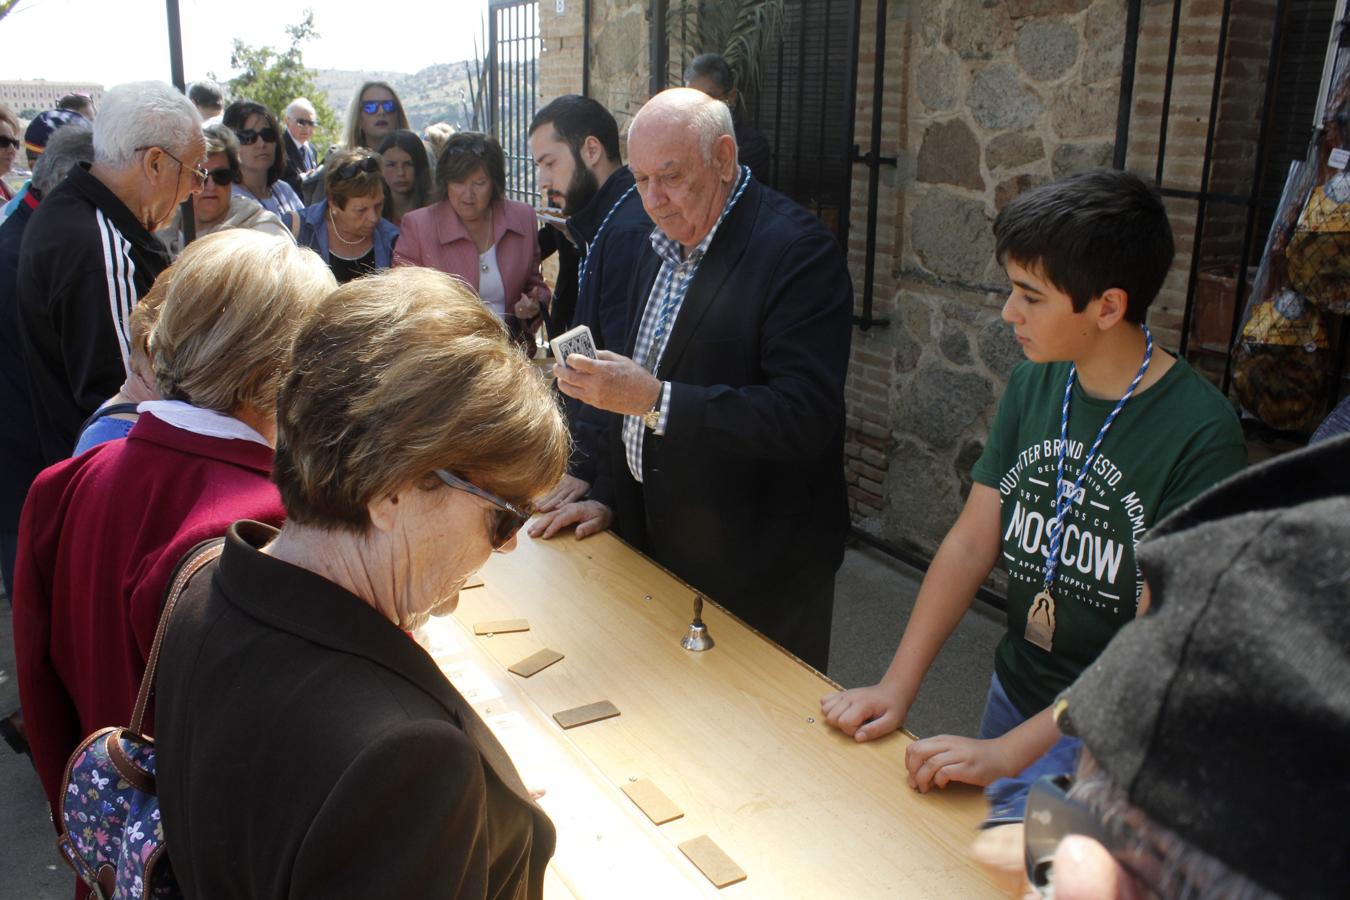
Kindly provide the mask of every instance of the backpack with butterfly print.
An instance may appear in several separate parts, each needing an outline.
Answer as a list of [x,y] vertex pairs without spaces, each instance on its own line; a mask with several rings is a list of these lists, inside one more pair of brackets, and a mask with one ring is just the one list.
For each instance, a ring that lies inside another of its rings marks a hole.
[[60,809],[58,846],[66,860],[99,900],[163,900],[182,897],[165,852],[165,839],[155,786],[155,751],[153,738],[142,734],[142,721],[152,692],[157,661],[165,629],[179,597],[194,574],[220,555],[224,539],[215,539],[194,547],[183,559],[172,578],[137,696],[130,727],[105,727],[86,738],[71,755],[63,779]]

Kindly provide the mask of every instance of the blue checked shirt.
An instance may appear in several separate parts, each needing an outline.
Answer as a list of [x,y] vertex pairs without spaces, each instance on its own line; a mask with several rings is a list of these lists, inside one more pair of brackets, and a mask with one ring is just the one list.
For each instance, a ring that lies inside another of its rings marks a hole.
[[[673,325],[697,271],[720,226],[743,193],[751,178],[748,167],[742,166],[737,183],[712,229],[688,256],[684,255],[682,245],[666,236],[659,228],[654,229],[650,238],[654,250],[663,261],[645,305],[634,349],[634,360],[655,374],[665,351]],[[626,415],[623,422],[622,436],[630,472],[637,482],[642,483],[643,421],[641,416]],[[655,433],[663,436],[667,428],[672,385],[664,382],[659,400],[660,414]]]

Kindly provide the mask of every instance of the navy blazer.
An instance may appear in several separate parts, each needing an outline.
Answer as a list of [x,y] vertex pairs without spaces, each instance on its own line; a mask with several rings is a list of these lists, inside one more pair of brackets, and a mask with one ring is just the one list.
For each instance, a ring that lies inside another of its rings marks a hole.
[[[663,437],[644,429],[643,484],[631,478],[621,438],[622,416],[612,415],[606,474],[597,480],[591,495],[613,507],[617,532],[696,588],[735,611],[745,602],[792,603],[800,572],[833,572],[841,564],[848,521],[843,465],[844,391],[852,328],[852,282],[836,239],[804,207],[753,180],[718,230],[682,304],[656,375],[672,384],[668,429]],[[643,309],[660,268],[660,257],[649,246],[638,266],[624,351],[631,358]]]

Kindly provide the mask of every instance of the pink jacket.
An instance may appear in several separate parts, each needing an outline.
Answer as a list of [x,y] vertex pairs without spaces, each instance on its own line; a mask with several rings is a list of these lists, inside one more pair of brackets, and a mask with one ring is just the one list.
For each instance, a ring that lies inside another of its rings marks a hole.
[[[477,293],[480,273],[477,247],[448,201],[441,202],[407,213],[402,220],[394,255],[394,266],[413,265],[430,267],[460,277]],[[518,201],[500,200],[493,208],[494,238],[509,313],[522,295],[537,287],[545,287],[545,304],[549,295],[541,274],[536,218],[532,207]]]

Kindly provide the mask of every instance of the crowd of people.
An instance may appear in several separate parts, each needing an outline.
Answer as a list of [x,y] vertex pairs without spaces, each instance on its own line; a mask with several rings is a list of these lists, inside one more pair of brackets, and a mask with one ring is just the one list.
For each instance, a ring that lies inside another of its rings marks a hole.
[[[85,734],[129,722],[171,579],[189,550],[223,536],[221,557],[191,579],[164,633],[153,719],[163,828],[174,875],[187,896],[539,896],[557,834],[487,726],[406,633],[455,608],[459,590],[493,551],[510,551],[522,526],[538,540],[610,530],[822,673],[828,666],[835,586],[849,528],[842,456],[854,293],[843,250],[819,219],[766,184],[768,145],[738,115],[734,75],[721,57],[704,56],[632,118],[624,148],[613,113],[582,95],[551,98],[527,129],[544,211],[507,198],[503,148],[486,133],[416,135],[392,86],[368,81],[353,94],[341,145],[318,153],[314,105],[300,97],[279,112],[200,82],[186,96],[157,81],[114,86],[94,109],[45,111],[23,134],[33,174],[0,223],[0,398],[11,424],[0,450],[0,565],[12,606],[22,710],[4,728],[28,748],[53,811],[59,813],[69,757]],[[928,736],[904,753],[910,787],[923,793],[958,781],[985,787],[990,807],[976,856],[1017,891],[1052,880],[1058,897],[1344,895],[1350,876],[1338,814],[1350,790],[1343,769],[1350,742],[1350,438],[1338,437],[1247,472],[1244,436],[1229,401],[1182,359],[1157,346],[1145,320],[1175,255],[1167,213],[1156,190],[1127,172],[1100,170],[1070,176],[1014,198],[994,222],[997,257],[1012,284],[1002,313],[1027,357],[1008,380],[964,506],[930,566],[893,661],[880,682],[823,697],[824,721],[859,742],[901,729],[933,660],[996,565],[1008,571],[1007,618],[978,736]],[[590,328],[597,354],[556,360],[548,380],[530,360],[544,339],[576,324]],[[1268,720],[1290,761],[1276,786],[1245,729]],[[0,168],[12,165],[20,123],[0,110]],[[548,252],[566,262],[552,290],[540,272]]]

